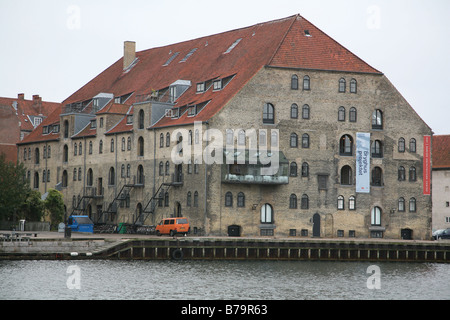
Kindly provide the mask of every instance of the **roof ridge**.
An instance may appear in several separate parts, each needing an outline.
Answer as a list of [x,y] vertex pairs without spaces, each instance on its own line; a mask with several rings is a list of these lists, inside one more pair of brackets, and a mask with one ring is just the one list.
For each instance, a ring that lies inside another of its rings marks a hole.
[[284,42],[287,36],[291,30],[294,24],[298,17],[301,17],[300,14],[297,14],[297,15],[289,17],[290,18],[295,17],[295,18],[290,25],[288,29],[282,38],[279,44],[275,50],[275,51],[269,60],[268,64],[269,66],[272,62],[272,61],[277,53],[281,46]]

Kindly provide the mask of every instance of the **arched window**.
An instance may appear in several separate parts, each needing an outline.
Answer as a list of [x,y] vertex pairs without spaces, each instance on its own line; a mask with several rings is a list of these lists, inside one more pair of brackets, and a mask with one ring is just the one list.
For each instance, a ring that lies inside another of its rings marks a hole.
[[111,139],[110,148],[110,152],[114,152],[114,139]]
[[271,147],[278,147],[279,143],[279,139],[277,131],[272,131],[271,134]]
[[356,200],[355,196],[350,196],[349,199],[349,210],[356,210]]
[[170,165],[169,161],[166,161],[165,166],[165,175],[169,175],[170,171]]
[[186,205],[187,207],[191,207],[191,201],[192,195],[190,191],[187,193],[187,201]]
[[292,209],[297,209],[297,196],[295,194],[291,194],[290,197],[289,204],[289,208]]
[[93,152],[93,144],[91,140],[89,143],[89,154],[92,154]]
[[68,146],[66,145],[64,145],[63,150],[63,162],[66,163],[68,162]]
[[290,165],[290,176],[292,177],[296,177],[297,175],[297,168],[298,170],[296,162],[292,162]]
[[338,113],[338,121],[345,121],[345,107],[341,106],[340,108],[339,106]]
[[261,223],[264,224],[272,224],[274,220],[273,208],[272,207],[270,204],[264,204],[261,208]]
[[372,144],[372,157],[375,158],[381,158],[383,157],[382,142],[379,140],[374,140]]
[[298,146],[298,135],[295,133],[291,133],[290,138],[290,147],[293,148],[297,148]]
[[144,156],[144,141],[143,137],[139,137],[138,140],[138,156]]
[[47,158],[51,158],[51,146],[48,146],[47,153]]
[[411,182],[415,182],[417,179],[416,169],[415,167],[411,167],[409,170],[409,181]]
[[193,205],[194,207],[198,207],[198,193],[196,190],[194,193],[194,203]]
[[372,186],[382,186],[382,171],[380,167],[375,167],[372,171]]
[[266,124],[274,124],[274,107],[271,103],[267,103],[264,105],[263,112],[263,123]]
[[166,136],[166,147],[170,147],[170,133],[167,133]]
[[301,209],[309,209],[309,199],[308,195],[304,194],[301,199]]
[[302,108],[302,119],[310,119],[310,109],[309,105],[305,104]]
[[82,179],[82,171],[81,166],[78,170],[78,181],[81,181]]
[[350,166],[346,165],[347,166],[343,166],[341,170],[341,185],[352,185],[353,183],[352,170]]
[[39,164],[40,162],[40,152],[39,148],[35,148],[35,164]]
[[291,80],[291,89],[294,90],[298,90],[298,76],[296,75],[292,75]]
[[110,186],[115,185],[115,171],[114,167],[111,167],[109,171],[108,179],[108,183]]
[[351,79],[350,86],[350,93],[357,93],[357,83],[356,79]]
[[160,135],[160,148],[163,148],[164,146],[164,135],[162,132]]
[[259,130],[259,147],[267,147],[267,138],[266,134],[267,136],[266,130]]
[[310,146],[310,142],[309,135],[307,134],[303,134],[302,139],[302,148],[309,148]]
[[125,173],[126,175],[125,168],[125,164],[122,164],[121,167],[121,178],[125,178]]
[[144,129],[144,119],[145,117],[144,110],[141,109],[139,112],[138,123],[138,129]]
[[304,177],[309,177],[309,164],[306,162],[305,161],[302,165],[301,172],[301,176]]
[[310,77],[306,75],[305,77],[304,75],[303,82],[303,90],[310,90]]
[[100,140],[99,145],[99,154],[102,154],[103,152],[103,142],[104,141]]
[[64,133],[64,137],[66,140],[69,136],[69,124],[68,120],[65,120],[63,125],[64,129],[63,127]]
[[374,111],[372,115],[372,129],[383,129],[383,114],[381,110],[378,109]]
[[79,153],[77,154],[82,155],[83,153],[82,149],[83,151],[82,146],[82,142],[80,142],[79,145]]
[[342,77],[339,81],[339,91],[340,93],[344,93],[346,90],[346,80],[343,78]]
[[416,139],[412,138],[411,140],[410,138],[410,152],[412,153],[416,153]]
[[77,156],[77,153],[78,147],[76,142],[74,145],[74,156]]
[[189,130],[188,135],[188,145],[192,145],[193,143],[193,135],[192,130]]
[[159,175],[162,176],[164,175],[164,165],[162,161],[159,163]]
[[131,165],[129,164],[127,164],[126,175],[127,179],[128,178],[130,177],[131,169]]
[[401,212],[405,212],[405,200],[402,196],[400,199],[399,197],[398,204],[398,211]]
[[349,135],[345,135],[341,137],[340,142],[340,155],[347,156],[352,156],[353,154],[353,138]]
[[24,148],[24,161],[27,160],[27,148]]
[[225,195],[225,206],[228,207],[232,207],[233,205],[233,196],[231,192],[227,192]]
[[296,105],[295,103],[291,105],[291,119],[297,119],[298,117],[298,108],[297,103]]
[[169,207],[169,193],[167,192],[165,192],[164,197],[164,205],[165,207]]
[[127,150],[131,150],[131,137],[128,137],[127,140]]
[[398,152],[403,153],[405,152],[405,140],[404,138],[400,138],[398,141]]
[[126,150],[126,142],[124,137],[122,137],[121,150],[124,151]]
[[243,192],[239,192],[237,198],[237,207],[245,207],[245,194]]
[[409,212],[416,212],[416,200],[415,198],[411,198],[409,204]]
[[67,187],[68,185],[68,174],[66,170],[64,170],[62,176],[62,187]]
[[43,177],[42,182],[44,182],[45,184],[46,180],[47,172],[46,170],[43,170]]
[[90,168],[87,173],[87,186],[92,187],[93,185],[93,170]]
[[352,122],[357,122],[357,109],[354,107],[352,107],[349,112],[349,121]]
[[345,207],[344,202],[345,202],[344,195],[343,197],[342,195],[338,197],[337,202],[337,209],[340,210],[344,210]]
[[244,132],[244,130],[240,130],[238,134],[238,145],[243,146],[245,146],[246,142],[245,130]]
[[44,146],[43,149],[43,159],[46,159],[47,157],[47,146]]
[[39,173],[37,172],[35,172],[34,177],[34,189],[38,189],[39,187]]
[[406,179],[406,175],[405,168],[402,166],[400,166],[398,170],[398,181],[405,181]]
[[199,135],[199,131],[200,130],[196,129],[194,135],[194,140],[195,144],[199,144],[199,139],[200,141]]
[[371,225],[374,226],[381,226],[381,215],[382,213],[381,208],[377,207],[374,207],[371,212]]
[[73,181],[77,181],[77,170],[75,167],[73,170]]
[[144,169],[142,165],[140,165],[138,166],[137,175],[137,184],[140,185],[144,185]]

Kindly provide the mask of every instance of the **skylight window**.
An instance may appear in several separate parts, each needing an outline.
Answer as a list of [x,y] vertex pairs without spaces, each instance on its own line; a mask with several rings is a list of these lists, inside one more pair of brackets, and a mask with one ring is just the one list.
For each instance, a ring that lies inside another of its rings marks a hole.
[[179,63],[181,63],[187,61],[195,52],[198,48],[195,48],[191,50]]
[[243,39],[241,38],[238,39],[227,49],[228,50],[223,53],[225,54],[230,53],[240,42]]
[[178,56],[180,52],[177,52],[173,54],[166,62],[163,66],[167,66]]
[[305,36],[310,37],[312,36],[309,31],[310,30],[304,30]]

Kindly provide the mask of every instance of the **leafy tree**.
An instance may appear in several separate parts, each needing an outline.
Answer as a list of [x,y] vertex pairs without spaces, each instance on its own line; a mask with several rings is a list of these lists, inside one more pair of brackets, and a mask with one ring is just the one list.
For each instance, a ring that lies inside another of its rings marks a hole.
[[22,163],[16,165],[15,163],[8,161],[3,153],[0,156],[0,220],[12,220],[15,214],[25,201],[26,198],[30,190],[27,179],[25,179],[25,175],[26,171]]
[[41,221],[44,214],[44,201],[41,200],[41,195],[39,191],[31,190],[21,208],[21,212],[17,216],[28,221]]
[[49,189],[47,197],[45,201],[45,207],[49,214],[50,215],[51,227],[52,230],[56,228],[59,223],[63,221],[64,213],[64,209],[63,194],[58,191],[54,189]]

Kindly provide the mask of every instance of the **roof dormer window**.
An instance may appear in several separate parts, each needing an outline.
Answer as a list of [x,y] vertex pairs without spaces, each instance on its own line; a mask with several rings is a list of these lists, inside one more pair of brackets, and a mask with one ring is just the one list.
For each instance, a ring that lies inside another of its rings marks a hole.
[[222,79],[218,79],[220,80],[215,80],[213,83],[213,90],[221,90],[222,88]]
[[196,92],[199,93],[205,92],[205,82],[200,82],[202,83],[197,83],[197,88]]
[[242,39],[243,38],[240,38],[236,40],[224,53],[225,54],[229,53],[239,44]]

